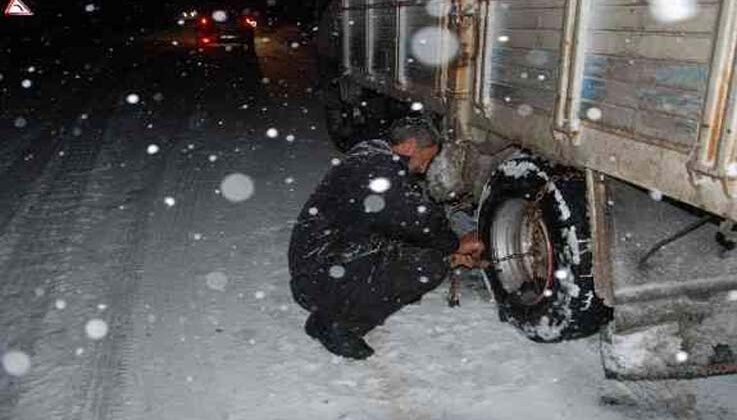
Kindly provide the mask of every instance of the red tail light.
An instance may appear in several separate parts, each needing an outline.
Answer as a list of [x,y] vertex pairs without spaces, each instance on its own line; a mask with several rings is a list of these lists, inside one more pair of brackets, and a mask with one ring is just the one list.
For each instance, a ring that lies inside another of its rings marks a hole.
[[204,44],[209,44],[211,41],[211,39],[207,37],[203,37],[202,39],[201,37],[201,42]]
[[204,26],[205,24],[206,26],[209,22],[210,21],[206,18],[204,17],[200,19],[199,23]]
[[244,20],[246,24],[251,26],[252,28],[256,28],[257,26],[257,21],[249,16],[246,16]]

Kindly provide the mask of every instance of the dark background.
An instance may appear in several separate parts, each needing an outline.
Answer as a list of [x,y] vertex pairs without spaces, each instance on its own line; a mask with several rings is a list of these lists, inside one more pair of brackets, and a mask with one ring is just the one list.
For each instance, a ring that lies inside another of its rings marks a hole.
[[[90,37],[114,33],[124,33],[131,30],[140,31],[148,31],[167,27],[175,24],[182,11],[188,10],[218,7],[250,7],[261,10],[278,21],[312,23],[316,21],[320,11],[328,0],[257,0],[237,1],[227,0],[218,2],[183,0],[155,1],[147,0],[22,0],[31,8],[35,15],[31,17],[0,17],[0,36],[27,37],[36,35]],[[97,9],[92,13],[84,11],[87,4],[94,4]],[[3,11],[10,0],[0,0]]]

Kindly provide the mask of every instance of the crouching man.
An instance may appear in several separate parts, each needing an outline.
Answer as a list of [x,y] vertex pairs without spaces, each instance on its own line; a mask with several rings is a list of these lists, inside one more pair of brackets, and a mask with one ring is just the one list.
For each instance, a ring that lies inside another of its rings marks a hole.
[[333,354],[362,360],[373,354],[373,349],[364,341],[363,336],[405,305],[415,302],[442,282],[449,268],[451,257],[455,263],[469,265],[479,257],[484,248],[474,232],[458,238],[451,229],[443,206],[431,200],[418,181],[440,150],[440,136],[428,121],[417,118],[404,118],[393,125],[388,140],[381,139],[365,141],[355,146],[340,164],[331,168],[303,207],[293,231],[289,249],[289,266],[291,277],[291,289],[295,300],[310,313],[305,325],[306,334],[320,341]]

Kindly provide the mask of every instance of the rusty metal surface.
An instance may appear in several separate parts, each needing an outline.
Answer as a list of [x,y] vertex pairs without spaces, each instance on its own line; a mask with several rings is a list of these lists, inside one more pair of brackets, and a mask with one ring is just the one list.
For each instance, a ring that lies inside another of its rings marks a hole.
[[655,200],[648,193],[621,182],[611,181],[608,205],[614,229],[610,250],[612,265],[612,286],[615,308],[614,319],[604,336],[602,354],[608,376],[627,379],[689,378],[737,372],[737,295],[737,258],[732,254],[724,252],[714,239],[718,226],[706,225],[660,250],[642,267],[638,267],[638,261],[653,244],[703,216],[685,208],[680,208],[668,202]]
[[611,256],[610,252],[613,234],[608,206],[609,196],[605,176],[590,170],[586,170],[586,178],[588,207],[591,230],[591,235],[593,239],[593,255],[595,291],[598,297],[602,299],[607,306],[614,307],[614,294],[612,276]]
[[722,132],[727,100],[729,93],[729,86],[734,68],[734,56],[737,43],[737,32],[735,26],[737,22],[737,0],[723,0],[721,14],[717,30],[708,89],[708,93],[703,113],[699,138],[700,144],[699,159],[694,164],[695,169],[709,173],[714,173],[718,150]]

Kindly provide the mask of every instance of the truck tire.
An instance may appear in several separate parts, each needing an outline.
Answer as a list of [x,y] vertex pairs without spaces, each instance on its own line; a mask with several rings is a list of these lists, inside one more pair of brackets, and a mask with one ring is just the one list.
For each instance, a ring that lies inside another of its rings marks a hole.
[[532,340],[539,342],[555,342],[587,336],[596,332],[611,319],[612,311],[595,295],[585,185],[580,173],[564,167],[554,167],[542,160],[523,155],[519,155],[500,164],[485,188],[479,211],[479,227],[481,238],[487,246],[487,257],[493,263],[486,269],[497,303],[501,320],[511,323]]
[[340,89],[338,83],[329,83],[324,95],[326,124],[328,133],[333,143],[338,150],[344,153],[361,141],[381,137],[393,118],[389,113],[385,97],[365,91],[361,92],[351,101],[346,101],[341,98]]

